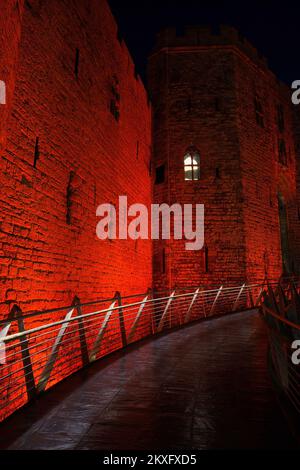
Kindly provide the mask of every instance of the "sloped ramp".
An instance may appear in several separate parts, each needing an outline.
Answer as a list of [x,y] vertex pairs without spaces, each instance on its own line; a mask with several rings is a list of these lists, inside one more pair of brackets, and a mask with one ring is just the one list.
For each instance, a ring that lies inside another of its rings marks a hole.
[[240,313],[209,321],[190,325],[182,329],[137,344],[104,359],[64,381],[0,425],[1,449],[74,449],[121,450],[251,448],[284,449],[296,447],[282,414],[272,388],[267,369],[267,342],[265,326],[258,314],[251,312]]

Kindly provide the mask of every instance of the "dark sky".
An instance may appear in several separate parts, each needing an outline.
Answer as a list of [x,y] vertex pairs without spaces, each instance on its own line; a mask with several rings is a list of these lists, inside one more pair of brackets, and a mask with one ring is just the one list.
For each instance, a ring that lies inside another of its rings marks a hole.
[[208,24],[228,24],[236,27],[268,59],[270,68],[276,73],[279,78],[290,85],[293,80],[300,79],[300,1],[296,2],[283,1],[277,2],[259,0],[248,1],[214,0],[139,0],[108,0],[117,21],[122,34],[136,63],[138,71],[145,81],[145,69],[147,56],[154,43],[155,33],[165,26],[174,26],[181,28],[185,25]]

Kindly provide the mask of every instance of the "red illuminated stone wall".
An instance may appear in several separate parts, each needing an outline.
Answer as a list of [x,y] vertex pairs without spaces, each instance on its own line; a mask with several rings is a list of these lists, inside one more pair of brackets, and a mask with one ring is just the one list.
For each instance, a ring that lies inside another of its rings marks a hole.
[[15,82],[15,78],[18,61],[18,57],[23,9],[23,1],[16,2],[15,0],[7,0],[1,4],[0,27],[0,80],[5,82],[6,86],[6,96],[7,104],[6,106],[0,105],[0,147],[2,152],[5,147],[7,127],[7,119],[11,110]]
[[[294,132],[295,138],[295,148],[297,173],[296,174],[297,179],[296,183],[297,201],[297,217],[300,222],[300,163],[299,165],[300,159],[300,114],[299,105],[293,107]],[[300,238],[296,232],[295,241],[295,246],[296,258],[297,266],[300,267]]]
[[[117,290],[123,295],[140,294],[122,301],[128,304],[141,301],[151,285],[160,290],[176,287],[233,285],[238,283],[279,277],[283,273],[282,240],[280,228],[278,194],[286,211],[285,244],[288,249],[290,272],[299,272],[300,260],[300,171],[296,156],[300,159],[300,120],[292,108],[289,89],[278,81],[254,48],[233,29],[224,27],[217,31],[201,28],[189,28],[183,36],[171,29],[161,33],[154,51],[149,60],[148,80],[153,106],[153,116],[146,92],[105,0],[25,0],[7,0],[1,5],[0,26],[0,80],[6,82],[6,104],[0,104],[1,198],[0,225],[0,320],[6,318],[13,304],[17,304],[25,313],[69,305],[76,294],[82,302],[97,301],[73,312],[85,314],[111,308],[111,300],[99,301],[113,296]],[[186,240],[156,241],[153,250],[151,240],[121,240],[101,241],[96,238],[96,207],[103,202],[118,205],[119,195],[128,195],[128,203],[201,204],[205,204],[205,247],[199,251],[186,251]],[[98,350],[94,353],[95,341],[108,311],[84,319],[87,352],[82,338],[83,330],[81,320],[69,324],[62,336],[61,348],[46,386],[50,387],[79,368],[89,360],[96,359],[123,347],[125,335],[129,343],[151,334],[160,314],[147,304],[137,325],[135,320],[140,304],[129,306],[124,323],[121,310],[114,310]],[[19,343],[9,342],[9,360],[0,370],[2,378],[12,377],[3,396],[0,421],[28,400],[22,357]],[[59,327],[29,336],[28,347],[32,365],[34,383],[29,391],[38,391]],[[183,159],[190,145],[200,154],[200,180],[184,181]],[[27,317],[24,327],[41,326],[47,322],[63,320],[69,309]],[[183,311],[178,305],[170,307],[175,323],[183,321]],[[218,313],[233,307],[224,294],[218,305]],[[13,320],[9,333],[19,332],[17,322]],[[211,298],[208,292],[204,304],[210,306]],[[164,172],[156,171],[164,165]]]
[[58,0],[27,0],[23,8],[22,2],[8,1],[4,14],[0,18],[1,39],[0,48],[0,80],[5,80],[8,86],[7,105],[0,105],[1,119],[1,185],[0,252],[1,261],[0,302],[10,300],[10,305],[2,306],[2,316],[6,316],[12,303],[17,302],[24,311],[56,307],[70,303],[75,294],[83,301],[114,296],[116,289],[125,295],[135,292],[145,292],[152,282],[151,241],[99,241],[96,236],[96,207],[102,203],[118,203],[118,195],[128,195],[128,203],[139,202],[149,206],[151,199],[150,157],[151,135],[151,110],[146,93],[125,44],[119,37],[116,23],[105,0],[95,1],[72,0],[67,4]]
[[[281,197],[286,208],[287,234],[286,241],[289,253],[289,273],[295,273],[299,272],[299,244],[300,226],[298,212],[296,179],[297,171],[297,163],[293,122],[293,106],[291,102],[291,90],[285,85],[278,81],[275,77],[259,59],[250,61],[244,56],[235,54],[236,91],[239,105],[237,112],[237,124],[239,132],[239,138],[241,161],[241,168],[243,179],[243,214],[246,248],[247,275],[249,279],[263,278],[266,274],[273,279],[277,279],[281,273],[288,274],[287,268],[283,268],[278,202],[278,197]],[[254,99],[256,95],[260,101],[262,106],[263,127],[256,122]],[[278,111],[280,107],[283,115],[283,125],[278,122]]]
[[[97,205],[103,202],[117,203],[118,195],[127,194],[130,202],[142,202],[149,206],[152,200],[150,166],[151,130],[151,111],[146,94],[124,42],[119,37],[117,27],[106,2],[71,1],[68,10],[62,2],[30,0],[24,3],[8,1],[1,17],[0,78],[7,82],[7,105],[1,105],[1,199],[2,203],[0,240],[1,272],[1,302],[10,301],[1,309],[4,316],[15,301],[26,311],[62,305],[72,301],[75,294],[83,301],[113,295],[117,289],[126,294],[145,291],[152,283],[152,259],[154,268],[154,286],[160,288],[201,284],[205,286],[280,275],[282,264],[277,194],[281,194],[287,209],[288,241],[293,270],[298,270],[299,214],[296,193],[295,148],[289,90],[277,81],[255,49],[232,28],[212,32],[208,29],[191,28],[181,37],[173,29],[160,34],[157,46],[149,61],[149,86],[153,102],[153,131],[154,167],[165,164],[165,182],[154,185],[154,202],[205,203],[205,251],[185,251],[185,241],[155,242],[153,258],[150,241],[99,241],[95,234]],[[195,182],[184,181],[183,157],[190,144],[198,149],[201,159],[201,178]],[[257,123],[255,105],[257,96],[262,106],[263,128]],[[284,130],[279,130],[277,121],[278,105],[283,106]],[[287,162],[280,162],[279,143],[284,140]]]
[[[181,241],[161,242],[154,243],[154,283],[157,288],[165,288],[175,285],[182,286],[187,284],[204,285],[264,279],[265,275],[277,278],[283,272],[282,262],[277,193],[281,194],[286,207],[291,271],[297,271],[299,265],[297,244],[299,239],[299,224],[296,197],[296,174],[295,151],[290,90],[279,82],[268,69],[264,60],[253,47],[232,28],[223,27],[218,31],[212,31],[208,28],[188,28],[182,36],[173,29],[164,30],[157,38],[157,44],[149,60],[148,79],[153,106],[154,164],[155,168],[165,165],[165,182],[154,185],[154,198],[156,202],[204,203],[205,207],[205,250],[187,253]],[[201,175],[199,181],[184,181],[183,161],[186,150],[191,144],[199,151],[201,162]],[[277,110],[281,104],[284,118],[284,129],[279,130]],[[284,140],[286,162],[280,164],[279,143]],[[256,114],[257,98],[261,102],[262,128]]]

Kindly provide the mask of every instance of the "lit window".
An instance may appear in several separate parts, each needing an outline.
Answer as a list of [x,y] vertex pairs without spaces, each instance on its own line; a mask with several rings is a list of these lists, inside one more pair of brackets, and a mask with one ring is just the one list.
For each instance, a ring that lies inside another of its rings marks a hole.
[[198,152],[194,149],[189,149],[185,155],[184,158],[184,171],[185,179],[186,181],[190,181],[199,180],[200,178],[200,156]]

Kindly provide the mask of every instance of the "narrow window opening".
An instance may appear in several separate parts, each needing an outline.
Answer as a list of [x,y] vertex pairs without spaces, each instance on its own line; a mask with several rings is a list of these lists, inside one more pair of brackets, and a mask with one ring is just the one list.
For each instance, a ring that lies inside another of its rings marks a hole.
[[114,75],[113,77],[113,81],[111,87],[110,111],[118,123],[120,116],[120,101],[121,99],[119,89],[119,83],[118,78]]
[[263,256],[264,266],[264,271],[266,277],[268,275],[269,265],[269,256],[267,251],[265,249]]
[[164,183],[165,179],[165,166],[164,164],[159,166],[156,169],[155,180],[155,184],[160,184]]
[[74,177],[75,175],[74,171],[70,171],[69,175],[69,179],[67,187],[66,198],[66,223],[69,225],[71,225],[72,207],[72,198],[74,193],[73,184]]
[[216,179],[220,179],[220,168],[218,167],[216,167],[215,171],[215,175]]
[[282,258],[283,272],[287,274],[291,272],[291,260],[289,242],[289,231],[288,216],[286,203],[284,199],[280,193],[277,195],[278,199],[279,223],[280,230],[281,252]]
[[166,272],[166,259],[165,248],[163,248],[162,251],[162,273],[165,274]]
[[119,121],[120,113],[117,105],[115,100],[113,98],[110,103],[110,110],[112,114],[117,122]]
[[207,273],[209,272],[209,265],[208,252],[208,248],[205,244],[204,251],[204,272]]
[[273,207],[273,203],[272,192],[270,188],[269,193],[269,203],[270,207]]
[[278,151],[279,161],[282,165],[287,166],[287,154],[286,147],[284,139],[279,139],[278,146]]
[[138,160],[139,152],[139,141],[137,141],[136,146],[136,157]]
[[76,79],[78,79],[79,71],[79,64],[80,52],[78,48],[76,48],[75,59],[74,74],[75,72]]
[[37,165],[37,161],[38,161],[40,156],[39,147],[39,137],[36,137],[34,153],[34,161],[33,166],[35,169]]
[[255,115],[257,124],[261,127],[264,128],[264,115],[262,103],[260,97],[257,95],[255,95],[254,100]]

